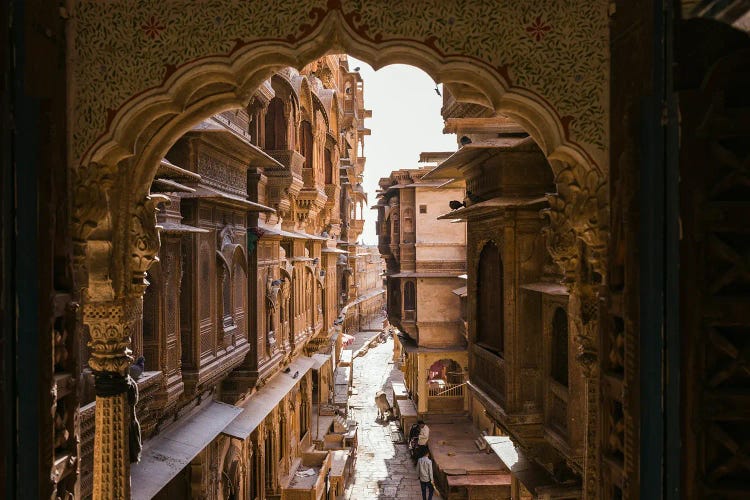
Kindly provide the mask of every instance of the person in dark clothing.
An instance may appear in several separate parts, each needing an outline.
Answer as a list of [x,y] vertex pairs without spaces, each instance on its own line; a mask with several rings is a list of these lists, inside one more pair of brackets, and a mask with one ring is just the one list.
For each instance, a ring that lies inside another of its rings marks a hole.
[[420,457],[416,454],[418,445],[418,441],[420,430],[419,423],[416,423],[411,426],[409,433],[408,440],[408,444],[411,455],[414,460],[415,460]]

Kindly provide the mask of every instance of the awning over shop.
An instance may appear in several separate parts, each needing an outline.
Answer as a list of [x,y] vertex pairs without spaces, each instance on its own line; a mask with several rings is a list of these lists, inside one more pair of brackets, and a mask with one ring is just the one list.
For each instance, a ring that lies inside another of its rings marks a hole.
[[492,450],[500,459],[510,471],[514,477],[524,485],[535,497],[542,489],[547,490],[551,487],[568,487],[571,485],[564,485],[557,483],[549,472],[541,466],[525,457],[521,449],[515,446],[511,439],[506,436],[484,436],[485,440]]
[[289,370],[278,373],[266,384],[241,405],[242,412],[222,429],[223,434],[236,438],[246,440],[249,436],[266,417],[306,374],[315,365],[315,359],[308,357],[300,357],[288,365]]
[[315,353],[311,358],[313,361],[312,369],[316,370],[320,370],[324,365],[332,360],[332,356],[327,354]]
[[151,499],[198,455],[242,410],[234,406],[214,401],[206,401],[195,411],[145,443],[140,462],[131,465],[131,493],[133,499]]

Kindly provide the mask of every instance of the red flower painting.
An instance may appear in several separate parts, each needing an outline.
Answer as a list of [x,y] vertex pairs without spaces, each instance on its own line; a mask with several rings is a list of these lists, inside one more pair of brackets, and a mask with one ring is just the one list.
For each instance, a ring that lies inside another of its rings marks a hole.
[[548,24],[542,20],[541,16],[537,16],[535,20],[528,26],[526,28],[527,33],[538,42],[542,40],[546,34],[552,30],[552,26]]
[[155,17],[156,16],[151,16],[145,23],[141,25],[142,30],[144,31],[145,35],[149,36],[152,40],[160,37],[161,31],[166,30],[166,26],[160,23]]

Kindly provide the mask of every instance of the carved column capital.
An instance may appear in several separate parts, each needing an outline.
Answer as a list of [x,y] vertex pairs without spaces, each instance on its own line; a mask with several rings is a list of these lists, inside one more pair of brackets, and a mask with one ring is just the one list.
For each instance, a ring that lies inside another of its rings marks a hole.
[[91,356],[89,360],[89,365],[95,373],[108,373],[125,377],[133,360],[130,349],[131,335],[135,322],[141,319],[142,311],[142,296],[139,295],[111,301],[85,303],[83,307],[83,322],[89,328],[90,340],[87,345],[91,348]]

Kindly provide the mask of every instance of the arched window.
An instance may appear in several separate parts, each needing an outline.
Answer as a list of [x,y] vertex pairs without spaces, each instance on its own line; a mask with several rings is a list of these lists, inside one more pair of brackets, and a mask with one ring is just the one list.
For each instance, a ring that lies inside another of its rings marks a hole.
[[390,309],[392,314],[399,314],[401,307],[401,298],[400,289],[398,281],[394,280],[390,287],[389,298],[390,305]]
[[305,273],[305,311],[307,323],[307,326],[312,328],[314,325],[314,313],[313,309],[314,305],[314,294],[315,290],[314,288],[315,284],[312,276],[312,272],[308,269]]
[[404,285],[403,301],[404,303],[404,310],[413,311],[416,309],[416,289],[414,281],[407,281]]
[[550,370],[550,375],[552,379],[564,386],[568,387],[568,320],[566,312],[563,308],[559,307],[555,309],[552,321],[551,355]]
[[223,329],[234,325],[234,322],[232,306],[232,287],[231,276],[228,265],[223,260],[219,259],[218,262],[220,273],[219,279],[220,285],[220,316],[219,316],[222,328]]
[[232,313],[234,320],[233,324],[237,325],[240,330],[236,333],[243,338],[247,337],[245,317],[246,312],[246,292],[247,282],[245,270],[239,253],[236,253],[232,268],[232,285],[233,289],[232,294],[233,299],[232,304],[233,309]]
[[485,245],[480,254],[477,284],[477,342],[488,349],[502,355],[504,348],[504,299],[503,266],[499,249],[492,241]]
[[299,418],[300,440],[303,438],[308,431],[309,424],[309,420],[307,388],[307,379],[303,378],[300,384],[300,401],[298,413]]
[[325,184],[333,184],[334,175],[333,171],[332,154],[330,149],[325,149],[324,157],[325,165]]
[[312,127],[309,121],[305,120],[301,122],[300,135],[300,154],[305,157],[304,168],[313,168],[313,140]]
[[284,103],[280,98],[276,97],[270,101],[265,120],[265,149],[270,150],[280,150],[287,149],[287,126],[286,119],[284,115]]

